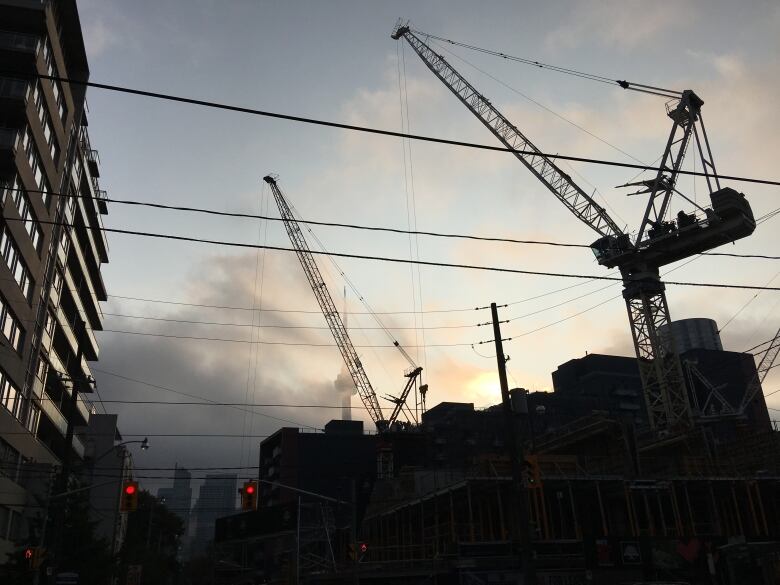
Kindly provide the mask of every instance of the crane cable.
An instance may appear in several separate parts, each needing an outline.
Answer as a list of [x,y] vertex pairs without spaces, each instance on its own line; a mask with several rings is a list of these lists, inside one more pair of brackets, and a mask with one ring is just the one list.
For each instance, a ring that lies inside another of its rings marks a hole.
[[662,88],[655,86],[613,79],[608,77],[545,63],[492,50],[449,39],[414,29],[408,29],[413,33],[422,35],[429,39],[433,39],[474,51],[498,57],[508,60],[560,73],[574,76],[609,85],[617,85],[623,89],[641,92],[668,98],[679,98],[683,93],[679,91]]
[[[419,236],[417,229],[416,194],[414,179],[414,168],[412,154],[412,143],[410,139],[402,138],[402,144],[404,156],[404,170],[406,174],[406,157],[408,152],[409,170],[409,182],[406,197],[407,219],[407,225],[409,233],[410,260],[419,260],[420,256],[419,243]],[[423,367],[427,369],[427,361],[423,307],[423,299],[421,270],[420,265],[410,264],[412,279],[413,308],[419,305],[420,329],[420,334],[422,338],[422,345]],[[399,94],[402,128],[407,134],[411,134],[408,93],[408,81],[406,73],[405,54],[405,48],[402,43],[398,43],[401,49],[401,62],[399,66]],[[417,294],[420,299],[414,299],[415,291],[414,286],[415,270],[416,268]],[[412,239],[414,243],[414,255],[412,251]],[[417,314],[415,314],[415,326],[417,326]],[[409,203],[409,194],[411,194],[411,207]],[[418,343],[416,330],[416,343]],[[403,92],[403,99],[400,98]],[[404,119],[406,125],[404,129]]]
[[[604,139],[580,125],[566,117],[498,78],[447,48],[435,43],[431,43],[448,53],[455,58],[530,102],[588,135],[613,149],[639,164],[646,165],[645,162],[635,157],[626,151]],[[626,224],[625,221],[610,204],[607,198],[603,195],[599,189],[578,171],[569,161],[563,160],[562,163],[566,165],[578,178],[594,189],[594,194],[598,194],[602,199],[608,208],[622,223]]]

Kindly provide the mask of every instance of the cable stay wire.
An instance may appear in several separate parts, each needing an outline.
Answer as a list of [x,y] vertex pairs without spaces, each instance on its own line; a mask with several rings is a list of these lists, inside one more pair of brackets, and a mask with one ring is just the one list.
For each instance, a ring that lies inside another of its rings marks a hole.
[[627,90],[632,90],[668,98],[678,98],[682,95],[681,91],[666,89],[655,86],[619,80],[604,76],[545,63],[536,60],[515,56],[438,36],[422,31],[411,29],[414,33],[422,35],[429,39],[433,39],[474,51],[539,68],[573,76],[609,85],[616,85]]
[[[403,258],[341,252],[326,252],[311,250],[311,254],[402,264],[410,263],[425,266],[471,270],[509,274],[541,276],[576,279],[586,279],[622,282],[622,278],[610,276],[528,270],[494,266],[418,260],[411,260]],[[282,246],[262,245],[240,242],[177,235],[171,234],[114,228],[101,227],[95,228],[110,233],[115,233],[134,236],[169,240],[182,242],[199,243],[245,249],[263,249],[295,253],[296,249]],[[707,288],[780,291],[780,287],[771,287],[756,285],[725,283],[672,281],[663,281],[665,285]],[[69,227],[78,227],[73,224],[39,220],[41,224],[53,225],[57,224]]]
[[[637,164],[568,155],[518,150],[505,147],[436,137],[331,121],[256,109],[235,105],[131,88],[123,86],[74,79],[37,73],[27,73],[27,77],[32,78],[47,79],[63,83],[82,86],[174,102],[206,107],[245,114],[297,122],[390,137],[403,138],[425,142],[483,150],[516,154],[541,156],[556,160],[564,160],[617,167],[631,168],[647,171],[661,171],[661,168]],[[780,180],[764,179],[732,175],[718,174],[719,179],[744,182],[780,186]],[[679,170],[678,175],[707,176],[702,172]]]

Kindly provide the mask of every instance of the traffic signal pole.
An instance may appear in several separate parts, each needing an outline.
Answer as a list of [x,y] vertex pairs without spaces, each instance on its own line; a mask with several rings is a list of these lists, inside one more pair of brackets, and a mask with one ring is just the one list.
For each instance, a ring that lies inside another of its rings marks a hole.
[[506,357],[504,352],[496,303],[490,303],[496,352],[497,364],[501,392],[505,426],[505,441],[510,461],[512,480],[512,490],[516,504],[515,509],[514,520],[511,524],[510,534],[512,542],[520,545],[520,558],[522,566],[524,585],[536,585],[536,577],[533,565],[532,536],[528,506],[528,493],[527,488],[522,479],[520,462],[524,460],[523,453],[523,446],[517,435],[516,418],[512,410],[506,372]]

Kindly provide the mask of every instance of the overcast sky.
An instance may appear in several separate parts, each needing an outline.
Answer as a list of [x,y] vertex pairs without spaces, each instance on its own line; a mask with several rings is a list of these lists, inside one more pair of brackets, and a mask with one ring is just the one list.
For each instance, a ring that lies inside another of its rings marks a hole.
[[[425,67],[411,49],[388,36],[400,15],[425,32],[515,55],[620,79],[698,92],[719,172],[777,179],[780,12],[776,2],[556,2],[289,2],[178,0],[84,0],[79,3],[92,80],[273,111],[396,130],[401,129],[401,104],[408,100],[409,128],[414,133],[492,144],[497,142]],[[590,244],[595,234],[573,216],[511,155],[414,142],[405,162],[402,141],[89,89],[89,132],[102,161],[101,184],[110,197],[254,213],[279,213],[261,177],[277,172],[282,190],[304,218],[408,229],[415,219],[418,229]],[[109,234],[110,260],[103,273],[109,294],[188,303],[304,312],[243,311],[134,301],[113,297],[105,305],[105,329],[239,340],[235,342],[167,338],[102,331],[97,378],[103,400],[189,400],[170,389],[222,402],[339,404],[334,382],[343,366],[337,348],[251,344],[247,341],[331,344],[328,329],[276,328],[272,325],[325,327],[296,256]],[[489,313],[472,309],[493,302],[511,304],[501,312],[510,360],[511,385],[551,390],[551,372],[560,364],[589,352],[634,354],[619,284],[426,267],[417,272],[404,265],[340,259],[339,265],[370,304],[395,333],[425,370],[429,407],[443,401],[467,401],[481,407],[499,401],[493,346],[470,344],[490,339]],[[652,163],[662,153],[670,127],[662,99],[447,46],[436,48],[542,149],[569,155]],[[314,231],[330,251],[573,273],[604,274],[588,250],[419,238],[320,227]],[[270,434],[286,422],[225,407],[110,405],[126,435],[177,433]],[[270,245],[290,245],[281,223],[217,217],[112,205],[106,226]],[[136,456],[136,466],[254,466],[260,439],[151,437],[152,449]],[[574,163],[571,174],[606,203],[618,223],[636,230],[646,201],[614,188],[635,176],[631,170]],[[780,268],[774,261],[710,257],[697,259],[674,273],[674,279],[767,285]],[[673,318],[711,317],[723,327],[755,292],[669,287],[668,298]],[[778,293],[760,293],[722,331],[725,349],[740,351],[771,337],[779,324]],[[399,393],[407,363],[395,348],[358,349],[379,395]],[[727,248],[738,253],[777,253],[779,219],[762,224],[753,236]],[[318,428],[339,414],[337,410],[268,407],[256,411]],[[747,196],[757,217],[778,207],[778,189],[730,182]],[[366,315],[348,317],[356,346],[389,344]],[[332,264],[318,257],[338,306],[343,305],[343,281]],[[681,189],[701,203],[707,200],[704,181],[682,180]],[[236,325],[209,325],[133,319],[118,314]],[[347,292],[348,310],[366,311],[352,291]],[[764,385],[766,394],[780,388],[777,374]],[[109,373],[168,388],[162,389],[123,379]],[[780,392],[768,401],[780,409]]]

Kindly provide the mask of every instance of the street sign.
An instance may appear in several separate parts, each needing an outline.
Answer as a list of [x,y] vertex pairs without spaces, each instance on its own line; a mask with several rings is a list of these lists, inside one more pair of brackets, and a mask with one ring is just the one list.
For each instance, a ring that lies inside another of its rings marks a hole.
[[56,575],[55,582],[56,585],[78,585],[79,579],[79,573],[68,572],[66,573],[59,573]]
[[127,571],[127,575],[125,585],[141,585],[142,565],[129,565]]
[[634,541],[626,541],[620,543],[622,561],[624,565],[636,565],[642,563],[640,546],[638,542]]

